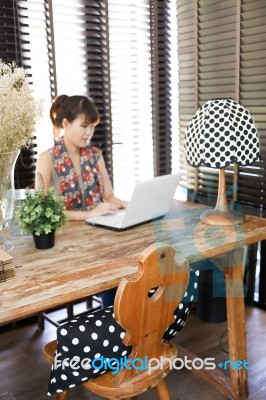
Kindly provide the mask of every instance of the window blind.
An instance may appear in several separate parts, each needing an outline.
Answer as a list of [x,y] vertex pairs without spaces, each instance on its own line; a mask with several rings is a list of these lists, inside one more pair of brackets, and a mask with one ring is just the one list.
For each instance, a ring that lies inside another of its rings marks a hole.
[[[17,66],[22,67],[21,40],[20,27],[18,21],[18,12],[16,0],[2,0],[0,7],[0,58],[5,62],[11,63],[16,62]],[[34,174],[36,158],[36,144],[33,142],[31,146],[27,149],[23,149],[20,154],[15,167],[15,173],[14,175],[16,188],[24,188],[27,186],[31,185],[34,179]]]
[[42,143],[38,152],[52,145],[52,133],[48,116],[50,104],[55,95],[64,93],[69,94],[79,93],[90,94],[100,111],[101,121],[94,134],[93,144],[99,146],[103,152],[107,168],[115,187],[119,187],[122,195],[129,183],[132,189],[136,182],[153,176],[171,172],[172,132],[172,111],[171,82],[173,73],[170,67],[171,56],[171,7],[173,0],[162,1],[158,0],[137,0],[133,3],[116,0],[64,0],[19,0],[19,19],[23,36],[23,63],[31,75],[36,96],[44,97],[44,120],[38,129],[38,143]]
[[[247,169],[241,169],[239,179],[239,200],[255,206],[255,213],[265,217],[265,184],[266,174],[265,170],[266,150],[266,118],[265,111],[266,107],[265,80],[266,63],[265,59],[266,51],[266,16],[265,3],[259,0],[253,1],[242,0],[241,11],[241,36],[240,59],[240,99],[245,103],[252,113],[258,125],[260,136],[261,162]],[[258,293],[256,300],[257,305],[264,308],[266,307],[266,276],[265,271],[266,249],[266,242],[262,241],[259,245],[259,259],[256,270]],[[253,287],[255,290],[255,282]]]
[[194,168],[190,167],[185,160],[184,151],[184,139],[186,127],[193,116],[199,105],[198,98],[198,59],[197,55],[198,35],[197,22],[198,16],[198,12],[196,4],[194,0],[189,0],[185,1],[179,1],[177,4],[178,41],[179,82],[179,133],[180,169],[183,173],[179,184],[191,191],[197,192],[198,188],[198,175]]
[[172,156],[171,152],[172,142],[172,118],[171,105],[172,101],[171,96],[171,85],[172,81],[171,68],[171,53],[173,50],[171,47],[171,14],[172,10],[170,1],[155,1],[151,3],[151,55],[152,77],[152,92],[153,110],[152,117],[153,121],[154,145],[155,175],[161,175],[171,173],[172,167]]
[[[207,100],[218,97],[238,99],[235,82],[238,84],[238,73],[237,56],[236,58],[238,44],[237,39],[237,2],[223,0],[210,3],[205,1],[198,1],[198,59],[198,106],[203,105]],[[212,202],[212,197],[215,201],[218,189],[218,174],[216,170],[203,167],[198,167],[198,193],[199,199],[204,198],[204,202]],[[236,171],[231,168],[227,168],[226,178],[227,188],[227,198],[233,197],[234,193],[232,174]]]
[[0,8],[0,57],[3,61],[8,62],[16,61],[17,65],[21,66],[21,56],[20,39],[18,25],[17,13],[16,2],[12,0],[2,0]]
[[249,110],[256,120],[259,129],[262,160],[248,167],[229,166],[226,170],[227,196],[247,207],[253,207],[253,213],[260,213],[260,209],[264,207],[263,190],[264,178],[265,126],[265,30],[266,14],[264,4],[258,0],[211,1],[200,0],[196,3],[183,1],[178,2],[179,28],[179,44],[180,84],[180,137],[181,165],[185,173],[184,185],[193,192],[198,201],[211,204],[215,202],[218,188],[218,171],[204,167],[194,168],[189,167],[184,158],[183,143],[185,130],[190,120],[198,108],[211,98],[232,98],[241,103]]
[[108,2],[104,1],[94,1],[82,0],[81,5],[82,5],[80,18],[83,25],[82,47],[85,51],[84,56],[84,73],[87,79],[88,93],[90,97],[94,100],[99,110],[101,120],[95,131],[92,141],[93,144],[98,146],[103,153],[106,165],[111,180],[113,183],[113,162],[112,143],[113,139],[110,91],[110,65],[108,39]]
[[[189,114],[185,115],[185,119],[181,118],[182,109],[180,115],[182,122],[181,150],[182,154],[182,167],[187,173],[187,187],[193,190],[197,197],[197,201],[204,202],[212,202],[216,198],[218,187],[218,171],[204,167],[200,167],[196,169],[187,166],[183,153],[183,142],[186,127],[196,111],[201,106],[208,100],[212,98],[223,97],[227,97],[236,99],[236,95],[234,83],[237,78],[236,56],[237,40],[237,30],[236,32],[237,21],[236,2],[226,0],[207,2],[205,1],[191,2],[185,6],[182,1],[183,7],[179,8],[180,18],[180,25],[185,24],[186,32],[182,32],[181,25],[179,31],[179,48],[185,49],[187,57],[183,68],[179,73],[181,82],[186,90],[193,89],[190,93]],[[229,197],[233,194],[232,188],[234,170],[227,167],[227,185]],[[180,91],[180,103],[183,108],[184,99],[183,95]],[[190,67],[190,77],[188,76],[187,67]],[[190,33],[189,27],[193,26],[192,35]],[[189,40],[189,47],[184,44]],[[185,74],[185,81],[183,81],[183,74]],[[184,35],[185,43],[183,43],[183,35]]]
[[239,88],[240,94],[240,100],[250,111],[254,117],[259,129],[260,139],[261,163],[256,163],[249,167],[240,167],[238,180],[239,184],[238,197],[239,201],[252,205],[256,207],[256,213],[265,216],[266,197],[265,193],[266,173],[266,100],[266,12],[265,3],[261,1],[242,0],[241,5],[241,36],[240,59],[240,84]]
[[151,75],[151,63],[150,48],[151,44],[150,33],[150,25],[149,2],[145,0],[138,0],[133,3],[116,0],[109,0],[108,5],[108,20],[110,68],[112,131],[112,144],[114,181],[115,191],[120,197],[125,196],[129,199],[135,183],[140,180],[151,178],[153,174],[153,168],[152,111],[151,92],[152,88]]

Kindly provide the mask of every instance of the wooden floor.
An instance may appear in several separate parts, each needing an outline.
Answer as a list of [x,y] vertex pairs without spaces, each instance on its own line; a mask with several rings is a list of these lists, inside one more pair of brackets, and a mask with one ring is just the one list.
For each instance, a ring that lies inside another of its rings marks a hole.
[[[11,399],[13,394],[15,400],[42,400],[51,398],[46,395],[47,384],[49,376],[49,366],[42,358],[42,348],[45,343],[55,338],[56,328],[50,324],[46,323],[44,332],[38,330],[35,320],[25,326],[21,321],[17,326],[9,327],[8,331],[5,327],[0,328],[0,400]],[[250,400],[266,400],[266,312],[257,308],[246,306],[247,332],[248,358],[250,363],[249,378]],[[227,345],[226,323],[206,323],[199,320],[194,309],[189,316],[187,324],[181,333],[176,337],[176,341],[190,350],[197,353],[199,357],[215,357],[216,362],[228,360]],[[167,378],[173,400],[226,400],[225,396],[208,384],[184,368],[179,371],[173,371]],[[71,391],[70,400],[95,400],[101,399],[81,387],[77,387]],[[149,400],[156,399],[155,391],[151,390],[139,397],[143,400]]]

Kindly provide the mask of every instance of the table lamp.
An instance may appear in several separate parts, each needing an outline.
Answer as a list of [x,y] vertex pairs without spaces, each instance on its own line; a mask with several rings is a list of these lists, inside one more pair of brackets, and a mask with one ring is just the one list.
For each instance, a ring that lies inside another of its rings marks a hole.
[[193,167],[203,166],[219,169],[219,181],[217,202],[215,208],[204,212],[201,216],[201,221],[209,225],[235,225],[243,222],[243,216],[239,213],[231,210],[227,203],[226,192],[225,171],[225,167],[233,163],[236,163],[241,166],[247,166],[260,159],[258,130],[254,119],[248,110],[234,100],[228,98],[226,99],[213,99],[206,102],[196,113],[187,127],[185,134],[185,140],[184,144],[186,161]]

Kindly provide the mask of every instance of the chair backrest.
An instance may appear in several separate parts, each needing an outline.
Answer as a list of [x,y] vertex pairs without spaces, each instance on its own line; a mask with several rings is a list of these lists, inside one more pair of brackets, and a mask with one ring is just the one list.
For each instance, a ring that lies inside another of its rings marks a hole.
[[[162,357],[167,357],[173,353],[173,347],[168,343],[164,343],[162,339],[164,332],[174,320],[173,313],[183,298],[189,282],[189,264],[184,258],[175,260],[175,249],[169,245],[161,243],[149,247],[139,256],[138,263],[138,270],[132,277],[122,280],[117,291],[114,306],[115,317],[119,324],[125,329],[126,333],[123,341],[125,344],[133,347],[129,359],[134,359],[154,361],[158,360]],[[140,372],[136,369],[131,369],[123,368],[116,377],[116,383],[121,383]],[[150,297],[151,289],[155,289]]]

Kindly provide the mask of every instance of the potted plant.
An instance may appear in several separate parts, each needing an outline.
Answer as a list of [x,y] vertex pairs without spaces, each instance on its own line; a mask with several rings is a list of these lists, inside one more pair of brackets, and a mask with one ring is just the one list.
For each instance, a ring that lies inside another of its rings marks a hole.
[[36,248],[41,249],[46,249],[54,246],[55,232],[68,222],[68,218],[65,212],[65,200],[63,196],[59,195],[55,195],[53,188],[50,188],[47,193],[40,189],[36,189],[34,193],[30,194],[26,194],[26,198],[23,202],[21,208],[16,211],[16,216],[19,225],[22,229],[22,231],[32,233]]

